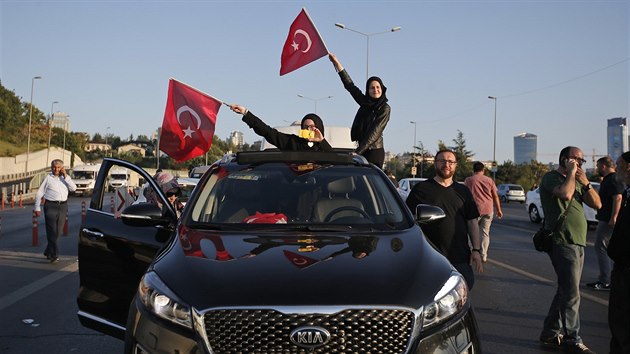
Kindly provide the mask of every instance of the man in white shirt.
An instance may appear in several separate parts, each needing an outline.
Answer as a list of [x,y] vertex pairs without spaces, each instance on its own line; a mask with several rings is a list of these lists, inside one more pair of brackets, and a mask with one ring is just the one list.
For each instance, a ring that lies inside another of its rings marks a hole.
[[59,262],[57,241],[63,229],[67,214],[68,208],[67,203],[68,193],[76,190],[76,185],[64,169],[62,160],[56,159],[51,162],[51,173],[45,177],[35,197],[35,201],[34,212],[38,218],[41,214],[41,206],[42,198],[45,198],[44,210],[44,214],[48,244],[44,252],[44,254],[51,263],[55,263]]

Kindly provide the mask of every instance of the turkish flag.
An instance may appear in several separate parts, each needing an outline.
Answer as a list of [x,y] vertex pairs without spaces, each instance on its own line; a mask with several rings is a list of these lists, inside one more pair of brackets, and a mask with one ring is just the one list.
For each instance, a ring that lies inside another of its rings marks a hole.
[[315,259],[298,254],[290,251],[284,250],[283,251],[283,252],[286,258],[295,266],[301,269],[303,269],[315,264],[319,262],[317,259]]
[[186,161],[203,154],[210,149],[214,133],[217,114],[221,105],[220,101],[174,79],[169,79],[168,97],[160,137],[160,149],[178,162]]
[[304,8],[302,10],[291,25],[289,32],[282,51],[281,60],[280,76],[295,70],[324,56],[327,55],[328,51],[319,33]]

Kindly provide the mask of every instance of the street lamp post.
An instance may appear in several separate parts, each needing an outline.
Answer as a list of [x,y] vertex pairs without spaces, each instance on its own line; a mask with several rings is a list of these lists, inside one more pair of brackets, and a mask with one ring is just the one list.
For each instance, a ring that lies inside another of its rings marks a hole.
[[33,102],[34,81],[37,79],[42,79],[42,77],[40,76],[36,76],[32,78],[31,94],[30,101],[29,126],[28,129],[27,150],[27,155],[25,165],[25,173],[28,173],[28,167],[30,151],[31,126],[32,124]]
[[66,115],[65,118],[63,130],[64,131],[63,138],[63,157],[64,165],[66,162],[65,158],[66,146],[66,131],[68,127],[68,117],[71,117],[68,115]]
[[47,158],[47,162],[50,162],[50,152],[51,144],[52,128],[53,112],[53,108],[56,103],[60,103],[57,101],[53,101],[51,105],[51,112],[48,123],[49,125],[49,134],[48,145]]
[[303,94],[298,94],[297,96],[304,99],[310,100],[314,102],[314,113],[317,113],[317,102],[321,100],[334,98],[332,97],[334,96],[329,96],[318,98],[312,98],[307,96],[301,95]]
[[494,123],[493,144],[493,159],[492,166],[493,178],[496,182],[496,172],[497,168],[496,159],[496,124],[497,102],[497,97],[493,96],[488,96],[488,99],[490,99],[494,101]]
[[380,32],[372,33],[364,33],[353,29],[348,27],[341,23],[335,23],[335,26],[339,28],[348,30],[364,36],[366,37],[367,46],[366,49],[366,82],[369,76],[369,51],[370,37],[373,36],[390,32],[395,32],[401,30],[400,26],[393,27],[389,30]]
[[416,178],[415,177],[416,175],[415,171],[416,165],[416,140],[417,122],[415,121],[410,121],[410,123],[414,125],[414,139],[412,147],[413,147],[413,164],[414,170],[412,170],[412,177]]
[[108,126],[106,129],[105,140],[105,148],[104,146],[105,152],[105,157],[108,157],[108,144],[108,133],[111,128],[111,127]]

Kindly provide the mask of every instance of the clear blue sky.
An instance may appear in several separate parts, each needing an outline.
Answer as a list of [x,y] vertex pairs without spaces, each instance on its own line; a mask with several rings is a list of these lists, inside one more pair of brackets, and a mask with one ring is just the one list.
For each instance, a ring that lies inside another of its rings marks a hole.
[[[209,1],[53,1],[5,0],[0,1],[1,57],[0,79],[3,85],[28,102],[32,77],[40,75],[44,78],[35,82],[34,104],[48,114],[53,101],[60,101],[54,108],[70,114],[71,130],[105,134],[109,125],[110,133],[123,137],[151,134],[162,122],[170,76],[225,101],[245,105],[270,125],[285,125],[314,110],[314,102],[298,97],[298,93],[311,98],[335,97],[318,101],[317,112],[328,125],[351,125],[357,106],[345,90],[327,57],[280,77],[280,54],[290,26],[302,7],[306,7],[330,51],[336,54],[359,87],[364,87],[366,76],[366,37],[334,26],[338,22],[363,33],[377,33],[399,25],[403,30],[370,37],[369,72],[383,79],[393,112],[385,133],[385,150],[397,153],[413,150],[414,128],[410,121],[417,121],[417,140],[434,153],[440,139],[450,146],[459,129],[477,159],[492,160],[494,102],[486,96],[497,96],[497,161],[513,160],[513,136],[525,131],[538,135],[539,161],[556,161],[559,150],[568,144],[582,147],[591,166],[589,153],[606,154],[606,119],[629,116],[629,1]],[[249,144],[259,138],[225,106],[218,113],[216,133],[223,140],[234,130],[243,131]]]

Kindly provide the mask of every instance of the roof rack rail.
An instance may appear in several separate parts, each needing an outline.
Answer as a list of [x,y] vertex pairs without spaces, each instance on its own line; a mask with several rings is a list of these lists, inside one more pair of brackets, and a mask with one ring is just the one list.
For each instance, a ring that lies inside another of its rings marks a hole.
[[303,162],[326,163],[364,164],[367,165],[367,160],[361,156],[357,155],[353,155],[347,152],[321,152],[299,151],[256,151],[240,152],[236,153],[236,161],[240,164],[246,164],[266,162]]

